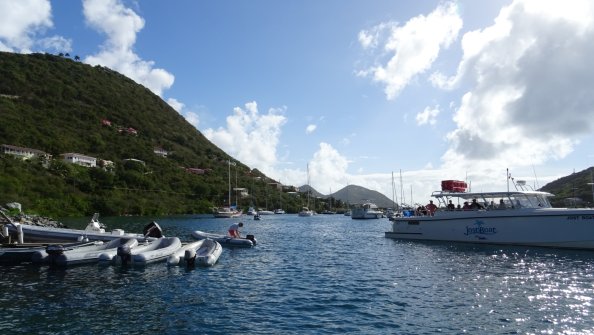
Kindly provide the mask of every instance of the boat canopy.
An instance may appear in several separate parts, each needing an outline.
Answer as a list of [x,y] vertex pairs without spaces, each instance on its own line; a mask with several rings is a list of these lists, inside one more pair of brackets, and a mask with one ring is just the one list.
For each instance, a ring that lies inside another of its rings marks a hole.
[[452,192],[436,191],[432,193],[432,197],[436,198],[440,204],[442,206],[446,207],[450,199],[455,198],[462,199],[463,201],[467,201],[475,199],[486,208],[550,208],[552,207],[548,199],[549,197],[553,197],[554,195],[548,192],[536,191],[520,191],[498,192]]

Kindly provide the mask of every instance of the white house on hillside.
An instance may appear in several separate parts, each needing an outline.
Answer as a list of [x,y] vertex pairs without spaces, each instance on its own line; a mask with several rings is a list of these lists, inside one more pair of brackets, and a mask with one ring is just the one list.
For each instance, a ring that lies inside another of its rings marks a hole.
[[154,153],[159,156],[164,157],[168,157],[166,156],[170,153],[168,151],[164,149],[159,147],[155,147],[154,149]]
[[68,163],[82,165],[80,166],[91,167],[96,167],[97,162],[96,158],[76,153],[66,153],[59,155],[62,156],[64,161]]
[[2,144],[0,148],[3,153],[13,155],[20,157],[25,160],[35,157],[50,158],[52,156],[40,150],[15,146],[12,145]]

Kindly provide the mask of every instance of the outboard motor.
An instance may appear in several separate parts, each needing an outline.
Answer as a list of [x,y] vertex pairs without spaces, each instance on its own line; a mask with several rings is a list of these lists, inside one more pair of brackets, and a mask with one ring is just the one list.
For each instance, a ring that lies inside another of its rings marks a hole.
[[190,267],[194,267],[195,265],[196,255],[196,251],[192,249],[189,249],[185,251],[184,258],[185,261],[187,266]]
[[254,235],[248,234],[245,238],[251,241],[252,241],[253,245],[256,245],[256,240]]
[[129,245],[125,244],[121,245],[117,248],[117,256],[120,260],[123,266],[124,265],[128,265],[131,260],[131,249]]
[[153,221],[143,228],[143,233],[145,237],[150,237],[159,238],[163,237],[163,233],[161,227],[154,221]]
[[48,254],[48,258],[47,260],[49,264],[56,264],[56,260],[62,256],[67,249],[67,248],[62,245],[48,245],[46,248],[46,253]]

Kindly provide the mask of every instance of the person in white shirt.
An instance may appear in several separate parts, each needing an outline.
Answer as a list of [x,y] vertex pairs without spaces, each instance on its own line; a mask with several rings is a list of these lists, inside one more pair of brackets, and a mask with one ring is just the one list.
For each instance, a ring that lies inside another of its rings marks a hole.
[[242,222],[238,222],[240,223],[235,223],[230,226],[228,230],[229,236],[233,237],[240,238],[240,235],[239,228],[244,226]]

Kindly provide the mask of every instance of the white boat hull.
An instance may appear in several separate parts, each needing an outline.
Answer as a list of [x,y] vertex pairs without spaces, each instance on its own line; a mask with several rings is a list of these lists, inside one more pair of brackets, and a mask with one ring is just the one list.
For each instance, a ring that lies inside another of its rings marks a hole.
[[384,213],[378,210],[376,205],[372,203],[366,203],[361,206],[355,207],[357,208],[352,209],[351,214],[351,218],[354,219],[378,219],[382,217]]
[[132,248],[138,244],[137,239],[131,238],[121,238],[105,243],[101,241],[95,241],[94,244],[90,244],[86,246],[68,247],[64,248],[62,252],[58,253],[49,253],[48,251],[50,247],[35,253],[32,258],[34,263],[47,264],[61,266],[95,263],[99,261],[100,256],[107,257],[111,260],[116,256],[118,247],[122,245],[126,245]]
[[197,263],[198,265],[207,266],[212,266],[217,262],[222,252],[222,248],[221,244],[213,240],[208,239],[204,239],[188,243],[184,245],[169,257],[167,263],[171,266],[183,265],[190,266]]
[[458,211],[444,212],[439,215],[395,218],[392,224],[392,231],[384,233],[386,237],[396,239],[462,242],[553,247],[565,248],[594,249],[594,210],[576,210],[548,208],[544,209],[520,209],[504,211],[490,210],[473,211],[471,215],[465,211]]
[[[86,238],[90,241],[109,241],[124,237],[139,238],[143,239],[145,237],[141,234],[136,234],[126,233],[122,230],[116,229],[110,232],[100,232],[85,230],[37,226],[24,224],[19,224],[22,228],[24,239],[29,242],[51,243],[54,242],[71,242],[80,241]],[[17,233],[16,228],[9,224],[9,231],[11,235]]]
[[212,215],[216,218],[234,218],[241,217],[243,213],[242,212],[242,211],[233,210],[229,208],[218,208]]
[[[124,249],[118,248],[117,254],[114,258],[112,262],[116,264],[121,264],[125,265],[129,264],[135,266],[143,266],[153,262],[165,261],[168,257],[181,248],[182,244],[178,237],[164,237],[149,241],[145,241],[132,248]],[[108,255],[100,255],[100,261],[108,261],[109,263]]]

